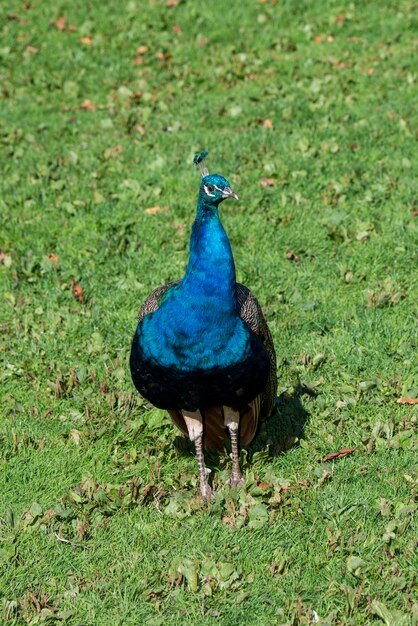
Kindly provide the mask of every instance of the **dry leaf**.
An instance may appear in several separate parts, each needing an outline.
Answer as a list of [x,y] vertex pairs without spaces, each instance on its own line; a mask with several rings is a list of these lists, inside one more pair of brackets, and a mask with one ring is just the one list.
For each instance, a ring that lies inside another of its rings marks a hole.
[[288,251],[286,254],[287,259],[294,262],[299,263],[301,260],[301,258],[292,251]]
[[137,47],[136,52],[141,55],[144,54],[148,51],[148,47],[144,45],[140,45],[142,46]]
[[52,25],[56,28],[61,31],[65,30],[67,22],[66,18],[64,16],[60,16],[55,22],[52,22]]
[[53,263],[58,263],[58,256],[54,253],[50,253],[49,252],[48,257]]
[[344,457],[354,452],[356,450],[353,448],[344,448],[337,452],[328,454],[327,456],[322,459],[322,462],[326,462],[332,460]]
[[121,145],[117,145],[112,147],[105,150],[103,154],[105,159],[109,159],[115,156],[116,156],[120,155],[123,151],[123,146]]
[[27,45],[25,48],[25,52],[29,54],[36,54],[38,51],[38,49],[30,45]]
[[144,57],[142,56],[138,56],[133,59],[133,64],[136,65],[142,65],[144,62]]
[[151,207],[144,209],[144,213],[151,215],[153,215],[164,212],[167,212],[169,208],[168,206],[164,207],[154,206],[155,207]]
[[179,2],[179,0],[167,0],[165,4],[165,6],[171,8],[169,7],[174,7],[178,6]]
[[418,398],[410,398],[406,397],[404,398],[399,398],[397,402],[401,404],[418,404]]
[[268,129],[272,129],[273,127],[273,123],[271,119],[265,119],[262,124],[263,128]]
[[25,2],[20,6],[20,10],[24,11],[29,10],[32,6],[32,2],[28,1],[30,2]]
[[69,434],[71,438],[76,445],[80,445],[80,441],[81,437],[82,434],[80,430],[74,429],[72,429]]
[[155,55],[156,58],[162,62],[168,61],[172,56],[171,53],[167,52],[163,53],[164,52],[157,52]]
[[77,26],[74,24],[70,24],[67,28],[66,30],[69,32],[75,32],[77,30]]
[[346,18],[346,14],[342,13],[336,15],[335,22],[338,24],[342,24],[345,22]]
[[262,482],[258,483],[258,485],[261,489],[265,489],[269,487],[269,484],[265,482]]
[[314,42],[315,44],[319,44],[325,41],[329,42],[333,42],[334,41],[334,37],[332,35],[328,35],[325,39],[322,35],[318,35],[314,37]]
[[89,100],[87,99],[83,101],[83,102],[80,106],[81,109],[89,111],[95,111],[96,109],[96,105]]
[[135,127],[135,130],[141,134],[143,134],[145,133],[145,129],[144,128],[141,124],[137,124]]
[[6,267],[10,267],[12,264],[12,259],[11,255],[5,253],[1,251],[0,252],[0,263],[3,263]]
[[232,519],[225,515],[222,517],[222,521],[226,524],[230,526],[234,526]]
[[85,304],[85,300],[83,290],[81,286],[74,282],[73,281],[72,292],[72,293],[75,299],[81,303]]
[[182,30],[180,26],[180,25],[177,24],[173,26],[172,30],[175,34],[180,35],[182,34]]
[[82,37],[81,36],[80,41],[81,43],[87,45],[92,45],[93,43],[93,39],[91,35],[87,35]]
[[184,229],[183,225],[178,223],[174,223],[173,226],[177,232],[179,236],[182,236],[184,233]]
[[418,216],[418,210],[413,210],[412,212],[411,210],[411,215],[414,217]]
[[260,180],[260,184],[262,187],[266,187],[273,186],[276,184],[276,179],[274,178],[264,178]]

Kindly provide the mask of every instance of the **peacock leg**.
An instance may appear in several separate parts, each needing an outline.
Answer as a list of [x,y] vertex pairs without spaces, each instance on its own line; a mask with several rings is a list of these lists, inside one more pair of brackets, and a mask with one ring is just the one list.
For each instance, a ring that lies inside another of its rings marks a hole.
[[240,413],[229,407],[223,406],[224,414],[224,422],[229,431],[231,440],[232,456],[232,469],[230,478],[228,482],[229,485],[234,485],[241,486],[244,482],[239,463],[239,448],[238,439],[239,429]]
[[196,412],[182,410],[182,414],[187,428],[190,440],[194,443],[198,465],[199,473],[200,490],[203,497],[209,499],[211,498],[212,492],[207,480],[207,476],[209,472],[206,468],[204,463],[203,444],[203,421],[201,413],[198,409]]

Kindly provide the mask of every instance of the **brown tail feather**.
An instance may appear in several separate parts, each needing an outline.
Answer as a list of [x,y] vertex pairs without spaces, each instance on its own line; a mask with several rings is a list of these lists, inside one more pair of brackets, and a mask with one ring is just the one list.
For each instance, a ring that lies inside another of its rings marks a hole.
[[[224,421],[223,412],[221,407],[213,407],[215,408],[204,409],[202,412],[204,427],[204,433],[203,444],[205,449],[212,447],[220,451],[224,450],[224,443],[227,436],[227,431],[224,425]],[[242,414],[240,420],[240,438],[242,447],[248,446],[256,434],[259,420],[262,398],[260,394],[251,402]],[[187,436],[188,432],[181,411],[170,410],[168,413],[178,428]]]

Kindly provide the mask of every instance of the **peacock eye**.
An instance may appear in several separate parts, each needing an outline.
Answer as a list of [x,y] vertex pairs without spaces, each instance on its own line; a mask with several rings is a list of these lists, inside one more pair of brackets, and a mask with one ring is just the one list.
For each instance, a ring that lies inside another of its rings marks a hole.
[[209,185],[208,187],[207,185],[207,189],[209,193],[212,193],[214,191],[214,187],[213,185]]

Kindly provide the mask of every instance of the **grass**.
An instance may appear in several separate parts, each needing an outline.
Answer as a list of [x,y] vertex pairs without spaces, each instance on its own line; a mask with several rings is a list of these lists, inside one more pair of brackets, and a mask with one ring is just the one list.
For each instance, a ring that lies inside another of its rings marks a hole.
[[[418,624],[416,588],[416,406],[396,403],[400,397],[417,398],[416,323],[417,264],[416,169],[416,18],[411,0],[342,4],[338,1],[241,3],[154,2],[101,3],[33,1],[31,6],[4,1],[1,56],[1,257],[0,272],[2,345],[0,447],[0,594],[4,624],[40,624],[59,619],[70,625],[151,624],[376,624]],[[239,204],[223,204],[221,214],[234,250],[239,279],[256,292],[269,321],[278,354],[280,407],[272,422],[264,426],[249,455],[242,453],[246,482],[241,492],[222,489],[229,463],[226,455],[210,458],[220,495],[209,509],[196,500],[196,464],[190,450],[166,417],[133,394],[127,362],[138,307],[153,287],[183,275],[199,180],[191,162],[194,150],[209,148],[209,168],[226,176],[241,198]],[[324,462],[327,454],[354,447],[348,456]],[[73,298],[72,283],[82,286],[85,304]]]

